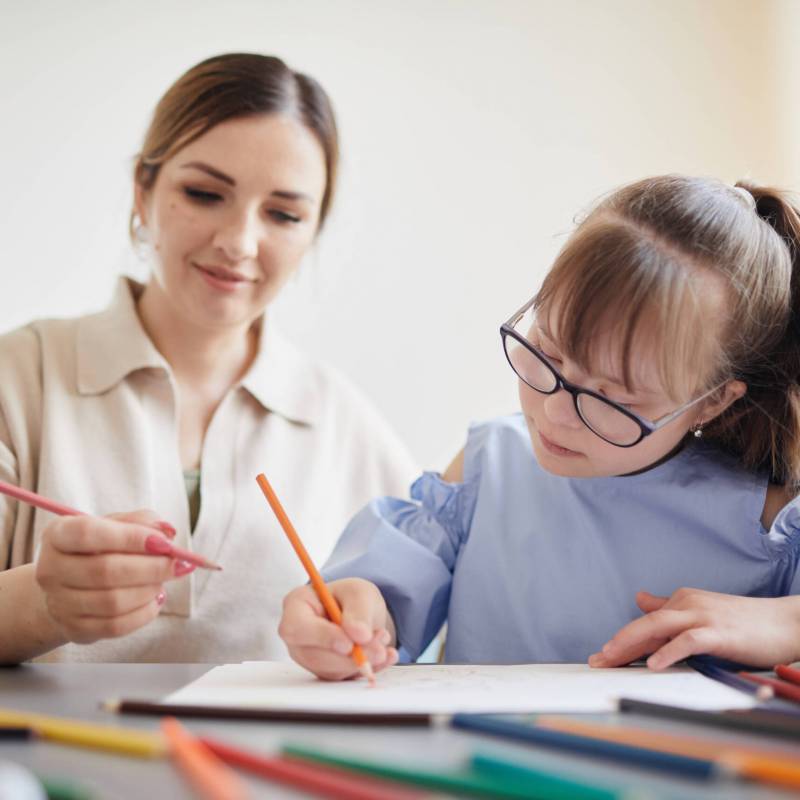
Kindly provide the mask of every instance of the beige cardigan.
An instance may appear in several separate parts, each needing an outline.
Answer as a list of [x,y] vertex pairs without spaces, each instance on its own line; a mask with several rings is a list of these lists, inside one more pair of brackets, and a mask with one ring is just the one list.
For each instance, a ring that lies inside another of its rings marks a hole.
[[[84,645],[68,644],[39,659],[53,661],[228,661],[285,658],[285,649],[276,632],[283,595],[307,579],[254,480],[261,470],[268,476],[315,560],[322,564],[350,516],[374,494],[404,493],[417,470],[407,453],[366,400],[337,373],[304,357],[269,329],[263,333],[258,356],[245,378],[224,397],[208,428],[202,452],[201,508],[194,535],[190,535],[188,506],[178,448],[174,383],[169,366],[142,329],[133,300],[142,287],[121,277],[111,307],[100,313],[75,319],[38,321],[0,337],[0,478],[90,513],[99,515],[142,508],[152,509],[177,528],[176,544],[195,550],[224,565],[222,573],[200,571],[167,584],[167,601],[157,620],[127,637]],[[0,496],[0,569],[34,561],[42,531],[53,516]]]

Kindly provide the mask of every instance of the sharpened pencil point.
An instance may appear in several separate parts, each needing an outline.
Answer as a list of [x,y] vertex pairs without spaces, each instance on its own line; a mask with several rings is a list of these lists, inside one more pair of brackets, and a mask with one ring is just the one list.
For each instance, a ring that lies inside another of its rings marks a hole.
[[359,670],[362,676],[366,678],[368,682],[370,687],[374,687],[376,684],[376,680],[375,675],[370,662],[366,661],[360,665]]

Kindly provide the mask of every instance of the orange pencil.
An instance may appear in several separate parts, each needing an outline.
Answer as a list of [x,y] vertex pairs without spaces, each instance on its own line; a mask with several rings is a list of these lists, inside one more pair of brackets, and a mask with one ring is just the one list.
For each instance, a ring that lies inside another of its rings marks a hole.
[[208,800],[246,800],[249,796],[249,792],[238,776],[200,741],[194,737],[173,717],[165,717],[161,723],[161,728],[170,748],[170,754],[200,795]]
[[[255,478],[310,578],[311,583],[328,616],[332,622],[341,626],[342,622],[342,614],[338,604],[331,593],[309,555],[271,486],[262,473]],[[375,677],[370,663],[359,644],[354,644],[350,654],[362,675],[368,679],[372,686],[375,682]]]

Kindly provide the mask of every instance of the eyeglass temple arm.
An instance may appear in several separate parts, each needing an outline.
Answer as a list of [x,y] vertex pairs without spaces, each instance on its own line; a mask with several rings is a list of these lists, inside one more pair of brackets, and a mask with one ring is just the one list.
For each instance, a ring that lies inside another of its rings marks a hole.
[[514,327],[524,315],[533,305],[536,298],[534,296],[522,307],[509,318],[505,324],[510,327]]
[[725,385],[725,382],[714,387],[701,396],[678,408],[666,415],[652,422],[654,430],[660,428],[678,417],[690,408],[705,399]]

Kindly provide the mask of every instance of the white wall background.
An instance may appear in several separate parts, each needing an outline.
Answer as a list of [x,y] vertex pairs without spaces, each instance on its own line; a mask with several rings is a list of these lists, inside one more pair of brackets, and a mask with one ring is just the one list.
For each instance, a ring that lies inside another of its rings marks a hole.
[[743,175],[800,188],[799,66],[793,49],[800,40],[800,4],[794,0],[563,0],[557,3],[534,0],[249,0],[28,1],[0,0],[0,329],[12,328],[34,317],[75,315],[104,306],[119,271],[145,276],[145,266],[134,261],[126,238],[131,162],[157,98],[182,71],[208,55],[237,49],[272,53],[321,80],[338,109],[344,149],[343,179],[337,207],[318,249],[274,311],[283,326],[302,346],[338,365],[363,387],[426,466],[441,467],[461,444],[469,420],[515,409],[515,384],[501,354],[497,327],[535,289],[578,210],[612,186],[648,174],[670,171],[715,175],[730,181]]

